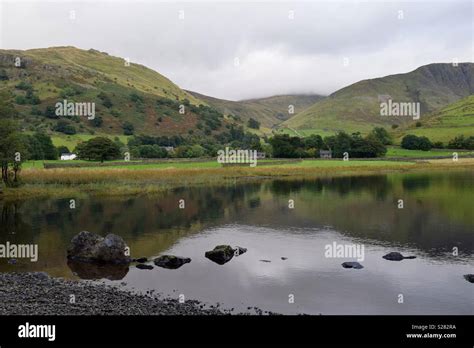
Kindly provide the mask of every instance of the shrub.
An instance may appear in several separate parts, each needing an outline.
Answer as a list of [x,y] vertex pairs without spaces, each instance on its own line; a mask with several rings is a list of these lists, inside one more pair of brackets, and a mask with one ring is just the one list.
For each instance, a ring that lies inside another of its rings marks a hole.
[[369,133],[377,139],[384,145],[388,145],[392,144],[392,138],[385,128],[381,127],[376,127]]
[[76,134],[76,130],[74,126],[65,121],[58,121],[58,122],[53,128],[53,130],[59,132],[70,135]]
[[423,136],[419,137],[415,135],[407,135],[402,139],[401,146],[402,148],[412,150],[416,150],[429,151],[433,146],[429,139],[428,138]]
[[260,122],[259,122],[256,120],[252,118],[251,117],[248,121],[247,125],[249,128],[256,129],[258,130],[260,127]]
[[134,133],[134,125],[127,121],[125,122],[124,122],[122,126],[123,130],[123,134],[126,135],[133,135]]

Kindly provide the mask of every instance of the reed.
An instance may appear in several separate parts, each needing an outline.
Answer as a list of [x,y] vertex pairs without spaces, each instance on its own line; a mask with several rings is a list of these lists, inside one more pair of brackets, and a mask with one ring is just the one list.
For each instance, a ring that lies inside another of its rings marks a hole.
[[460,170],[474,170],[474,161],[461,161],[457,162],[440,160],[439,161],[399,162],[361,161],[357,163],[336,165],[301,165],[287,165],[254,167],[188,168],[169,168],[165,169],[149,168],[142,168],[133,170],[122,168],[66,168],[46,169],[30,168],[22,171],[23,186],[13,189],[4,189],[2,196],[15,199],[44,196],[69,197],[73,196],[94,194],[99,195],[121,195],[152,194],[176,187],[184,187],[193,185],[219,185],[246,180],[260,180],[276,178],[283,179],[310,178],[328,176],[384,174],[394,172],[459,169]]

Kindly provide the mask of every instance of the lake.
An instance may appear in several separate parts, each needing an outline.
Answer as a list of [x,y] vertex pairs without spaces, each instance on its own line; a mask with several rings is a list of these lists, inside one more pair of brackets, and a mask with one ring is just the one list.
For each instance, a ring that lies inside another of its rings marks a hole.
[[[474,314],[474,286],[462,276],[474,272],[474,173],[467,171],[423,173],[400,173],[383,175],[331,177],[303,180],[250,180],[232,185],[183,188],[175,189],[154,196],[76,198],[76,208],[71,210],[69,199],[39,199],[11,202],[0,201],[1,218],[0,241],[21,244],[38,243],[39,257],[37,262],[21,259],[11,265],[7,259],[0,259],[0,272],[44,271],[56,277],[93,279],[108,277],[107,283],[140,291],[154,290],[168,296],[195,299],[244,312],[255,306],[265,310],[288,314]],[[100,234],[113,233],[122,236],[131,249],[132,257],[153,257],[168,254],[190,257],[192,262],[174,270],[157,267],[151,270],[139,270],[134,265],[114,271],[67,264],[66,250],[72,237],[83,229]],[[358,261],[353,257],[326,257],[326,247],[335,244],[364,246],[363,269],[346,269],[340,265],[346,261]],[[221,244],[246,247],[249,251],[220,266],[204,257],[204,253]],[[417,257],[396,262],[381,257],[392,251]],[[184,209],[179,208],[179,201],[184,200]]]

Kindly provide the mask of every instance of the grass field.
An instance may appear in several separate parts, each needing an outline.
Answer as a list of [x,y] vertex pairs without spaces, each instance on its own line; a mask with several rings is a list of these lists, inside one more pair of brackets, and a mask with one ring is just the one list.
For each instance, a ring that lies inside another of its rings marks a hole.
[[388,147],[386,157],[391,158],[398,157],[398,158],[402,157],[411,158],[421,158],[441,156],[452,156],[454,151],[461,155],[474,155],[474,151],[457,150],[441,149],[433,149],[429,151],[413,150],[409,150],[398,147]]

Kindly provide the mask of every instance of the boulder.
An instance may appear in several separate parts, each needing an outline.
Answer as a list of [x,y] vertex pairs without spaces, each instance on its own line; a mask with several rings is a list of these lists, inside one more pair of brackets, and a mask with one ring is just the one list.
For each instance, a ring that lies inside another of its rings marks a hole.
[[67,255],[68,259],[81,262],[92,262],[118,264],[127,264],[131,262],[130,257],[125,255],[125,253],[127,246],[121,237],[113,234],[109,234],[104,238],[94,233],[86,231],[82,231],[71,239],[71,244],[67,251]]
[[150,270],[154,268],[153,266],[141,263],[139,264],[137,264],[136,267],[137,269]]
[[216,246],[213,250],[205,252],[205,257],[218,264],[222,265],[226,263],[232,259],[234,255],[235,251],[231,246],[227,245],[218,245],[220,246]]
[[360,269],[364,268],[359,262],[346,262],[342,263],[342,265],[345,269],[346,268]]
[[417,257],[415,256],[404,256],[400,253],[396,252],[391,252],[383,256],[384,259],[392,261],[400,261],[404,259],[414,259]]
[[464,274],[464,278],[469,282],[472,283],[474,283],[474,274],[467,274],[465,276]]
[[159,257],[154,259],[154,263],[155,265],[163,268],[172,269],[176,269],[187,263],[188,263],[192,262],[190,258],[181,257],[172,255],[163,255]]

